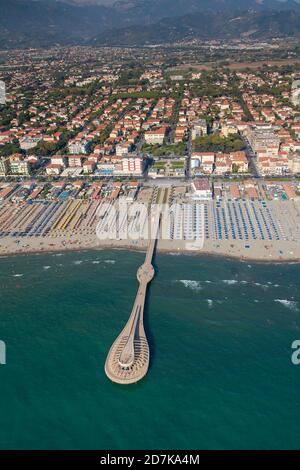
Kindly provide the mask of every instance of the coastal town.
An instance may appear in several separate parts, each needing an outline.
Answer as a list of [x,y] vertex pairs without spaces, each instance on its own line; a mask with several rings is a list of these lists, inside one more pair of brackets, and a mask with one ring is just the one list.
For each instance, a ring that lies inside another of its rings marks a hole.
[[[107,225],[116,226],[122,202],[133,207],[132,214],[125,217],[127,225],[139,223],[143,227],[149,210],[159,199],[160,191],[165,190],[164,203],[168,205],[166,220],[167,240],[159,240],[158,248],[168,251],[188,250],[266,260],[300,260],[300,75],[297,66],[264,64],[254,68],[222,65],[218,67],[168,66],[163,51],[142,50],[97,49],[75,47],[63,49],[16,51],[2,58],[0,65],[0,81],[4,96],[0,109],[0,254],[90,248],[107,246],[145,249],[147,237],[140,234],[139,240],[132,240],[129,236],[99,237]],[[147,208],[146,214],[139,210],[141,203]]]
[[300,375],[300,0],[0,0],[0,357],[1,389],[0,464],[29,461],[41,468],[45,460],[94,466],[119,464],[134,469],[139,465],[203,464],[203,460],[220,462],[219,450],[229,459],[235,449],[239,456],[247,455],[283,450],[285,458],[299,449]]

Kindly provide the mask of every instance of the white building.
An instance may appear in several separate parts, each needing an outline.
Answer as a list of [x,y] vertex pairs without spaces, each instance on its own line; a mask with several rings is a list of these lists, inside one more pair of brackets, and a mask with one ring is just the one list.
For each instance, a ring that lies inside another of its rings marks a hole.
[[122,170],[124,174],[139,176],[142,176],[143,172],[143,161],[142,157],[138,156],[124,156],[122,160]]
[[259,158],[265,156],[273,157],[277,157],[278,155],[280,143],[280,138],[275,132],[272,126],[268,125],[264,125],[262,126],[249,126],[246,133],[250,144],[253,150]]
[[146,132],[145,135],[145,141],[147,144],[154,145],[158,144],[161,145],[164,143],[165,133],[166,135],[166,130],[165,128],[161,128],[155,130]]
[[10,169],[10,165],[9,158],[0,158],[0,176],[5,176],[9,173]]
[[86,140],[82,140],[80,141],[76,141],[70,142],[68,146],[69,152],[71,154],[86,154],[87,146],[87,142]]
[[298,79],[294,81],[292,85],[292,90],[291,97],[293,104],[297,106],[298,105],[300,104],[300,79]]
[[116,145],[116,155],[118,156],[122,156],[126,155],[130,151],[131,145],[127,142],[123,142],[121,143]]
[[49,176],[59,176],[62,171],[62,166],[58,164],[50,163],[46,168],[46,174]]
[[66,160],[67,160],[65,155],[53,155],[51,158],[51,164],[59,165],[63,167],[67,166],[66,165]]
[[69,167],[74,168],[82,167],[83,161],[84,159],[82,155],[68,155],[68,163]]
[[6,92],[5,83],[4,81],[0,81],[0,104],[5,104],[6,102]]
[[29,176],[31,174],[31,170],[29,162],[25,160],[23,156],[19,154],[15,154],[10,157],[10,170],[11,174],[21,175],[25,176]]
[[300,156],[294,156],[290,158],[289,157],[288,162],[289,169],[292,173],[296,174],[300,174]]
[[194,140],[198,137],[203,137],[201,136],[207,135],[207,124],[205,119],[200,119],[196,121],[194,121],[191,123],[192,129],[192,140]]

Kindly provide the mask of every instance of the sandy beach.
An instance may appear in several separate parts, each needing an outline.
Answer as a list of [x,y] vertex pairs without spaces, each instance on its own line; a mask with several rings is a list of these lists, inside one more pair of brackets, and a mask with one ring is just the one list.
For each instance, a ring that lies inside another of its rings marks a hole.
[[[245,241],[221,241],[205,240],[202,249],[184,241],[176,240],[157,240],[157,252],[199,255],[213,255],[251,261],[276,262],[300,262],[300,244],[294,241],[274,241],[270,242],[260,240],[251,242],[251,245],[245,245]],[[15,255],[34,253],[41,253],[70,251],[114,249],[145,251],[147,247],[148,240],[99,240],[96,235],[82,235],[78,236],[46,237],[14,238],[10,236],[1,238],[0,251],[0,256]]]
[[[297,201],[231,201],[226,199],[222,201],[200,201],[182,205],[174,215],[161,217],[161,235],[157,243],[157,252],[190,253],[197,255],[218,255],[237,259],[279,262],[298,262],[300,258],[300,207]],[[46,206],[39,202],[33,205],[7,203],[1,207],[0,220],[1,231],[0,236],[0,256],[81,250],[104,249],[146,250],[148,243],[148,235],[147,231],[150,227],[147,212],[140,211],[139,205],[124,225],[124,218],[119,228],[119,213],[111,202],[103,216],[99,215],[100,202],[73,201],[60,203],[51,203]]]

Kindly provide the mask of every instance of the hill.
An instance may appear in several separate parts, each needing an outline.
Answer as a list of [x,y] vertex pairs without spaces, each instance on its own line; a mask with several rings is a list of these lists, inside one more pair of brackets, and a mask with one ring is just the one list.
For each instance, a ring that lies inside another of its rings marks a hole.
[[277,37],[300,37],[300,12],[290,11],[248,11],[239,13],[223,12],[206,12],[196,13],[178,17],[165,18],[154,24],[142,26],[138,25],[109,31],[94,38],[91,44],[98,45],[139,45],[169,43],[186,40],[197,39],[237,39],[241,37],[246,37],[254,39],[267,39]]
[[0,48],[20,47],[38,47],[56,44],[75,44],[80,43],[88,39],[107,28],[111,28],[123,25],[118,19],[111,8],[107,8],[103,6],[91,6],[77,7],[60,2],[46,1],[0,0]]
[[[237,0],[119,0],[110,6],[92,4],[94,0],[87,2],[80,0],[0,0],[0,48],[33,47],[39,47],[55,45],[90,44],[120,44],[124,41],[128,44],[150,43],[165,42],[190,36],[194,37],[225,37],[235,35],[239,31],[243,33],[248,31],[251,22],[260,21],[270,26],[271,31],[284,33],[288,32],[289,26],[294,32],[294,22],[290,16],[286,17],[288,22],[285,28],[279,17],[269,16],[269,23],[266,17],[256,16],[252,13],[252,18],[240,22],[240,26],[222,25],[224,14],[231,19],[237,4]],[[300,11],[300,5],[292,0],[288,0],[283,3],[276,0],[238,0],[239,7],[245,10],[251,8],[252,12],[269,13],[284,8],[286,15],[289,8]],[[184,15],[181,26],[179,18],[184,11]],[[199,26],[193,20],[193,16],[200,21]],[[217,25],[221,27],[221,36],[218,30]],[[212,25],[212,34],[208,31]],[[262,32],[260,24],[258,30]],[[253,23],[252,28],[257,28]]]

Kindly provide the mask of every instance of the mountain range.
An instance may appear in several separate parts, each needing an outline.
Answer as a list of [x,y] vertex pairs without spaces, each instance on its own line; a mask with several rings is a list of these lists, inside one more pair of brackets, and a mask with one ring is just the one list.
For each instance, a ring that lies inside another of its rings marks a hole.
[[273,11],[269,12],[263,11],[249,11],[236,13],[226,12],[205,12],[197,13],[176,17],[165,18],[154,24],[147,25],[133,26],[107,31],[92,39],[91,44],[98,45],[128,45],[126,46],[172,43],[186,40],[199,39],[205,40],[212,39],[235,39],[244,38],[260,40],[283,37],[300,37],[300,12],[290,11]]
[[40,47],[54,45],[92,44],[99,45],[103,44],[110,45],[158,43],[197,37],[202,38],[229,38],[244,35],[259,38],[267,38],[273,36],[300,36],[299,20],[300,4],[292,0],[281,1],[277,0],[238,0],[238,12],[236,0],[120,0],[110,5],[94,4],[103,0],[0,0],[0,48],[33,47]]

